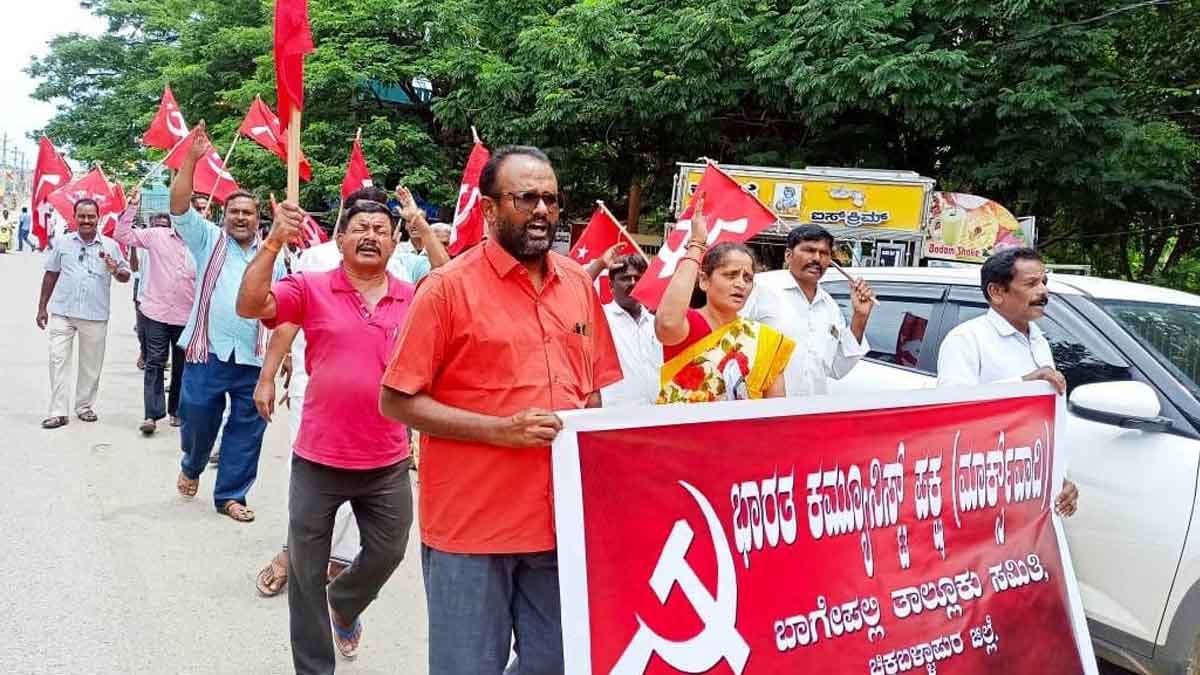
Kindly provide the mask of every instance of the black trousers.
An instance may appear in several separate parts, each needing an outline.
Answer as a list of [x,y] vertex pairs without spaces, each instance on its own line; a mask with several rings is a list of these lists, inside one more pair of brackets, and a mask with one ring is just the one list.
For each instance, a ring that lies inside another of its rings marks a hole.
[[[145,338],[144,377],[144,406],[146,419],[159,420],[169,415],[173,416],[177,415],[180,395],[182,390],[181,382],[185,366],[185,352],[177,343],[184,327],[161,323],[143,315],[139,318]],[[164,396],[164,373],[168,355],[172,363],[169,399]]]
[[[331,607],[343,621],[354,621],[369,605],[403,559],[414,516],[408,459],[387,467],[368,470],[346,470],[325,466],[293,455],[289,497],[288,593],[291,641],[295,671],[299,675],[328,675],[334,673],[335,663],[329,612]],[[326,579],[335,515],[345,501],[350,501],[360,530],[362,549],[352,564],[326,588]]]

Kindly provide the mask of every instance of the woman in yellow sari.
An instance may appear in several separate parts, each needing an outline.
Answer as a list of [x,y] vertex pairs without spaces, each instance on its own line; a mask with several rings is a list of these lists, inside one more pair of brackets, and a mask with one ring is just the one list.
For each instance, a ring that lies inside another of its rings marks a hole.
[[[745,320],[738,315],[754,286],[754,256],[744,244],[726,242],[707,248],[707,221],[702,212],[704,196],[700,193],[696,198],[686,255],[682,257],[660,303],[655,319],[655,332],[663,346],[664,364],[661,370],[659,404],[686,402],[690,403],[786,396],[783,373],[795,347],[794,341],[762,323]],[[706,304],[698,310],[688,307],[697,282],[706,296]]]

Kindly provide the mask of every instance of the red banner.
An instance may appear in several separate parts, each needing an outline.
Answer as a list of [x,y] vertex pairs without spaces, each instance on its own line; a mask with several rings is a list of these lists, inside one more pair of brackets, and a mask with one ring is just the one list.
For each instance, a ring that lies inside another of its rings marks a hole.
[[569,413],[554,449],[554,482],[567,673],[865,673],[1026,673],[1075,675],[1096,670],[1065,543],[1051,510],[1062,476],[1056,452],[1061,405],[1042,385],[1013,385],[975,390],[932,391],[874,398],[753,401],[650,407],[630,429],[628,411]]

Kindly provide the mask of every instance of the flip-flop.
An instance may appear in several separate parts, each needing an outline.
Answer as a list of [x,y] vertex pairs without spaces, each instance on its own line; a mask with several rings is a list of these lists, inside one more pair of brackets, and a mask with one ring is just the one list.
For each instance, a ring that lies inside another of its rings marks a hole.
[[41,426],[44,429],[55,429],[67,425],[69,421],[67,417],[63,416],[58,416],[54,417],[49,417],[42,421]]
[[220,513],[229,517],[236,522],[245,523],[253,522],[255,519],[254,511],[245,506],[235,500],[229,500],[221,506]]
[[194,498],[198,491],[199,479],[189,479],[186,475],[181,472],[177,479],[177,490],[182,497],[189,499]]
[[91,409],[76,413],[79,420],[86,422],[94,422],[98,421],[98,416]]
[[356,619],[352,627],[348,629],[342,629],[335,620],[332,620],[333,613],[331,609],[331,624],[334,634],[334,640],[336,648],[343,657],[351,660],[356,658],[361,642],[363,630],[361,619]]
[[286,568],[283,568],[283,574],[278,573],[279,568],[277,567],[274,558],[258,573],[256,580],[256,588],[261,597],[273,597],[279,595],[286,587],[288,579]]

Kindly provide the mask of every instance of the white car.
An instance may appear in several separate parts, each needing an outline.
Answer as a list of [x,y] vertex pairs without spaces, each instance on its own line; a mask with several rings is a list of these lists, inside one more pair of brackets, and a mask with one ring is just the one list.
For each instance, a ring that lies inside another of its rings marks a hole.
[[[1049,339],[1057,366],[1068,380],[1067,473],[1079,485],[1079,512],[1064,521],[1091,634],[1100,657],[1137,672],[1200,675],[1200,526],[1194,532],[1200,471],[1200,296],[1151,286],[1091,277],[1051,274],[1051,300],[1039,325]],[[935,387],[938,350],[944,337],[955,325],[986,312],[977,269],[866,268],[849,271],[868,280],[880,298],[866,329],[872,352],[844,379],[830,383],[832,393]],[[822,284],[849,314],[848,283],[831,271]]]

